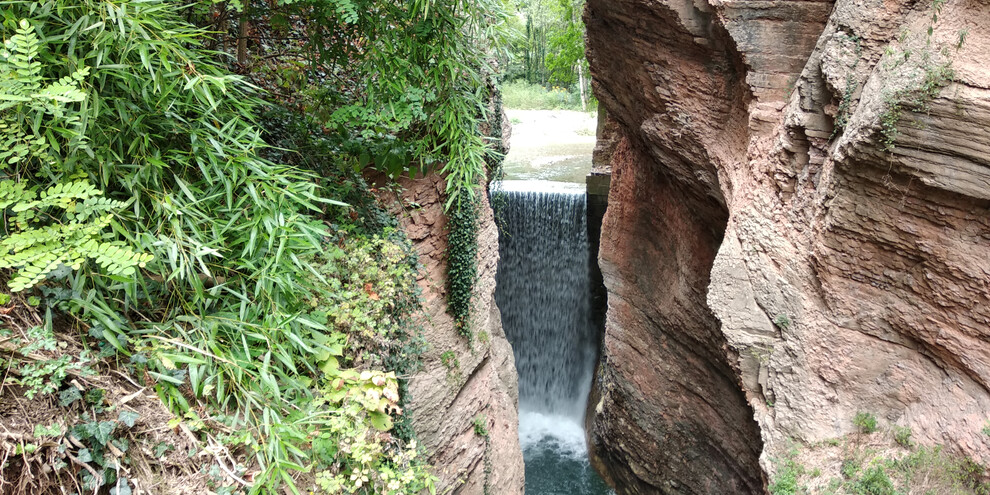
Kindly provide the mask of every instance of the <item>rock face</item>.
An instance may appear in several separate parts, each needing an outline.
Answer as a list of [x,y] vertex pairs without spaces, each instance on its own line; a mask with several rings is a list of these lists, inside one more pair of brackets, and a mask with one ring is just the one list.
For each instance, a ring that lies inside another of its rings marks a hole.
[[790,441],[812,442],[848,434],[857,411],[874,413],[883,423],[909,426],[920,443],[940,444],[984,463],[990,462],[990,438],[980,431],[990,417],[990,71],[989,1],[984,0],[904,1],[589,0],[585,16],[595,92],[617,130],[595,161],[613,168],[611,196],[603,230],[600,259],[609,293],[601,398],[592,421],[591,439],[599,462],[623,493],[761,493],[770,459]]
[[[417,250],[422,266],[420,282],[424,298],[424,308],[420,319],[428,349],[424,356],[424,367],[411,378],[409,388],[412,401],[406,405],[419,439],[431,456],[429,460],[438,470],[437,492],[469,495],[494,494],[523,494],[524,468],[518,437],[518,399],[517,378],[511,347],[502,329],[500,315],[494,299],[496,266],[498,261],[498,239],[492,211],[486,198],[481,207],[478,258],[478,280],[476,284],[471,325],[475,337],[470,345],[455,329],[452,317],[447,313],[445,268],[446,238],[446,218],[442,213],[443,179],[434,174],[418,179],[400,181],[403,191],[393,206],[403,228]],[[487,439],[475,433],[475,420],[482,421],[488,430]]]

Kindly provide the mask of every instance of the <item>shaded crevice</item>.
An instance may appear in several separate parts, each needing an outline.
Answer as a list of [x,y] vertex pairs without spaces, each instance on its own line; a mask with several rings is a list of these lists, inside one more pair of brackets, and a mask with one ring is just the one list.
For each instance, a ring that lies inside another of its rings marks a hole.
[[598,466],[621,493],[762,493],[765,484],[757,461],[763,447],[753,414],[742,391],[738,371],[731,366],[725,338],[706,301],[710,272],[728,220],[727,210],[709,197],[704,203],[681,182],[675,181],[645,153],[627,141],[617,148],[613,161],[613,183],[602,236],[602,266],[610,297],[601,388],[590,435]]
[[763,493],[766,485],[759,461],[763,441],[740,382],[740,374],[719,323],[707,305],[707,291],[714,260],[724,236],[729,217],[727,205],[732,193],[726,178],[719,176],[728,161],[745,161],[748,138],[747,106],[752,97],[745,83],[745,67],[726,30],[694,3],[589,0],[585,16],[588,31],[588,45],[595,90],[610,117],[618,123],[619,143],[611,154],[612,184],[602,235],[600,259],[609,300],[600,388],[590,434],[595,463],[621,494],[654,494]]

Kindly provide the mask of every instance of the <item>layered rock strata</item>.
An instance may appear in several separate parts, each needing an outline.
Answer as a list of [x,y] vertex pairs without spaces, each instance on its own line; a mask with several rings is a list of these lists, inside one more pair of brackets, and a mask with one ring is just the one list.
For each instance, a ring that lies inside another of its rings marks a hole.
[[[492,211],[486,199],[481,204],[478,258],[478,272],[470,326],[474,335],[471,343],[457,332],[452,318],[446,311],[446,218],[443,213],[444,180],[435,174],[416,179],[401,181],[402,193],[393,203],[393,210],[418,253],[422,267],[419,280],[423,293],[423,309],[419,319],[428,348],[423,358],[424,367],[411,377],[409,385],[411,400],[407,405],[417,435],[430,456],[429,460],[437,469],[438,483],[437,492],[468,495],[495,494],[523,494],[524,466],[518,438],[518,399],[517,376],[511,347],[502,329],[500,315],[494,299],[495,277],[498,258],[498,239]],[[475,421],[482,421],[488,432],[487,437],[476,434]]]
[[761,493],[765,486],[759,472],[773,471],[769,458],[794,441],[807,443],[849,434],[857,411],[875,413],[884,425],[909,426],[920,443],[941,444],[984,463],[990,461],[990,437],[980,432],[990,417],[990,71],[989,3],[984,0],[893,1],[589,0],[585,16],[595,93],[618,128],[614,145],[602,147],[614,174],[599,258],[609,292],[601,398],[592,421],[592,442],[601,465],[623,493]]

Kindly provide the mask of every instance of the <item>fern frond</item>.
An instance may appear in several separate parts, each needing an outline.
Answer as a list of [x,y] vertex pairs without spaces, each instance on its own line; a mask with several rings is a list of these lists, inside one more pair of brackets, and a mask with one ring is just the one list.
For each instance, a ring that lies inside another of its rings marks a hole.
[[69,214],[69,218],[78,221],[84,221],[91,216],[108,213],[125,207],[126,203],[102,197],[90,197],[79,203],[70,206],[67,210]]
[[[102,234],[112,221],[114,212],[127,204],[101,197],[101,192],[84,178],[68,182],[54,185],[37,194],[22,182],[7,180],[0,181],[0,210],[9,209],[17,214],[10,219],[14,232],[0,240],[0,269],[14,268],[18,271],[7,284],[15,292],[30,288],[42,281],[54,270],[63,264],[77,270],[88,259],[92,259],[110,275],[130,276],[154,258],[150,255],[136,252],[120,243],[101,241]],[[46,225],[31,225],[38,220],[49,218],[56,220]]]
[[0,210],[4,210],[16,202],[33,201],[36,196],[33,190],[27,189],[27,183],[22,181],[2,180],[0,183]]
[[[48,85],[44,84],[41,61],[36,60],[42,42],[27,21],[21,20],[14,36],[6,41],[3,55],[0,59],[0,115],[4,123],[0,131],[0,169],[15,166],[34,165],[50,166],[58,164],[61,156],[68,156],[77,151],[87,152],[84,125],[79,113],[69,106],[86,101],[87,95],[80,85],[89,73],[89,68],[84,66]],[[68,150],[59,149],[63,143],[68,144]]]
[[27,97],[41,86],[41,64],[33,59],[38,55],[40,41],[31,28],[30,23],[26,20],[21,20],[15,34],[6,42],[7,59],[5,63],[0,66],[0,73],[8,74],[13,73],[18,77],[12,78],[4,77],[4,99],[15,99]]
[[85,200],[98,195],[102,193],[96,187],[87,181],[83,180],[78,180],[73,182],[56,184],[41,192],[37,200],[20,202],[13,207],[11,211],[18,212],[26,211],[30,209],[43,208],[54,206],[59,206],[67,209],[73,200]]
[[18,292],[31,287],[35,285],[46,277],[49,273],[57,268],[62,262],[64,254],[64,248],[58,249],[59,248],[46,252],[32,263],[25,266],[8,282],[8,286],[12,292]]

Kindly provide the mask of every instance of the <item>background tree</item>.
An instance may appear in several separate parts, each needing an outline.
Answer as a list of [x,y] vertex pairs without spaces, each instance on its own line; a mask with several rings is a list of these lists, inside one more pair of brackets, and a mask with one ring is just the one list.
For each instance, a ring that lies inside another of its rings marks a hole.
[[581,16],[586,0],[520,0],[515,6],[515,14],[509,26],[515,33],[514,42],[510,44],[512,59],[509,63],[506,78],[510,80],[525,80],[527,83],[576,89],[581,95],[582,106],[587,109],[588,97],[587,75],[588,67],[584,47],[585,30]]

